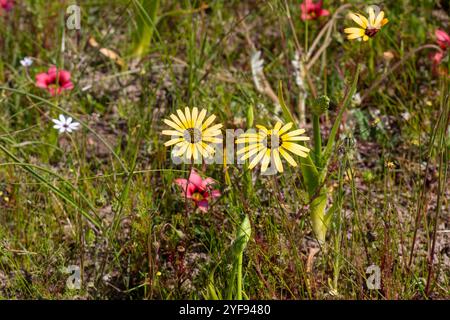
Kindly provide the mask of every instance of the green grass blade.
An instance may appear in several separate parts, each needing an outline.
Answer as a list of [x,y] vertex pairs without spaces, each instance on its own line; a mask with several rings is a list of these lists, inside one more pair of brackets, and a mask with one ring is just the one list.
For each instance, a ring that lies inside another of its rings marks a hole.
[[10,151],[0,144],[0,149],[9,157],[22,167],[29,173],[45,185],[57,195],[68,202],[72,206],[76,209],[80,211],[83,216],[100,230],[102,230],[101,223],[92,217],[91,215],[78,205],[72,197],[66,194],[58,188],[53,185],[33,169],[33,167],[21,161],[16,157]]
[[133,54],[139,57],[141,57],[147,53],[151,44],[154,32],[156,28],[157,18],[157,14],[159,7],[159,0],[133,0],[134,7],[135,7],[137,23],[137,27],[135,39],[135,45],[133,50]]

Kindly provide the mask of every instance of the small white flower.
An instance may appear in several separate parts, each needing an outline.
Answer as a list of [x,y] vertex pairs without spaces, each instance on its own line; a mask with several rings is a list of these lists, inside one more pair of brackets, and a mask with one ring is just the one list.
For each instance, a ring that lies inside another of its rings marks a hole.
[[352,104],[355,106],[360,106],[362,102],[362,100],[361,96],[359,92],[358,92],[354,94],[352,98]]
[[33,61],[31,57],[25,57],[21,60],[20,61],[21,65],[26,68],[31,66],[33,63]]
[[80,124],[77,122],[73,122],[73,120],[71,117],[65,118],[65,116],[61,114],[58,119],[52,119],[52,120],[55,124],[52,128],[58,129],[60,134],[66,132],[66,131],[70,133],[71,132],[75,130],[78,130]]
[[264,90],[264,84],[263,86],[264,78],[263,69],[264,61],[261,57],[261,51],[257,51],[252,54],[251,59],[251,65],[253,81],[254,81],[256,88],[259,92],[263,92]]
[[407,111],[402,113],[401,114],[401,115],[405,121],[409,121],[411,117],[411,114]]

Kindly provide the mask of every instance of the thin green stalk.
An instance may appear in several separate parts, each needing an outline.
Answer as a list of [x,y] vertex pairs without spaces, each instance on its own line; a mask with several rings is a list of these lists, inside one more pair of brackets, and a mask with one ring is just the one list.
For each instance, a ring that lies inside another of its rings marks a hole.
[[305,52],[308,52],[308,46],[309,40],[308,42],[309,34],[309,25],[308,20],[305,20],[305,37],[304,41],[305,41],[304,45],[305,49]]
[[322,142],[320,130],[320,117],[317,115],[313,115],[313,124],[314,144],[314,157],[315,163],[318,168],[321,168],[321,162]]
[[343,218],[342,215],[343,191],[343,172],[347,166],[345,162],[344,165],[339,167],[338,175],[339,179],[339,183],[338,192],[336,200],[336,208],[337,212],[336,216],[336,224],[335,226],[336,230],[334,240],[334,251],[333,274],[333,288],[337,294],[338,292],[338,283],[341,267],[341,248],[340,244],[343,232],[342,227]]
[[242,300],[242,266],[243,256],[243,252],[241,252],[238,257],[237,266],[237,300]]
[[232,299],[235,284],[235,280],[237,285],[236,298],[238,300],[242,300],[242,291],[243,287],[242,274],[242,270],[243,254],[251,235],[251,227],[249,219],[247,215],[246,215],[238,229],[236,238],[234,242],[233,249],[233,269],[230,276],[227,297],[228,300]]

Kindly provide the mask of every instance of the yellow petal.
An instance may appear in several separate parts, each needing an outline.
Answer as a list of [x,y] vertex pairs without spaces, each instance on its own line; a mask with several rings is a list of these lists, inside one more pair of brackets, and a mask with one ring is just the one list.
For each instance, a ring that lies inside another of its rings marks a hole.
[[381,11],[380,12],[376,18],[375,21],[374,27],[378,29],[381,27],[381,23],[384,17],[384,13],[385,12]]
[[200,113],[197,118],[195,125],[195,127],[200,128],[202,124],[202,123],[205,118],[207,112],[206,109],[202,109]]
[[205,130],[208,126],[212,124],[212,123],[215,119],[216,117],[215,115],[211,115],[205,122],[204,124],[203,122],[202,129],[203,130]]
[[198,158],[198,154],[196,144],[191,144],[192,154],[195,162]]
[[197,149],[202,157],[205,158],[209,158],[210,156],[206,149],[204,148],[203,143],[197,143],[196,145]]
[[348,40],[352,40],[357,39],[362,37],[361,35],[357,34],[353,33],[355,34],[349,34],[347,37]]
[[181,122],[185,128],[190,128],[189,123],[188,123],[184,114],[180,109],[176,110],[177,113],[179,118],[181,121]]
[[192,113],[191,118],[193,119],[191,119],[193,127],[195,126],[198,116],[198,109],[199,108],[195,107],[192,109]]
[[268,134],[268,132],[267,128],[261,125],[256,125],[256,129],[257,128],[263,132],[263,133]]
[[283,167],[281,159],[279,154],[278,149],[275,149],[271,152],[273,153],[273,157],[275,164],[275,166],[278,171],[279,172],[283,172]]
[[187,148],[189,147],[190,143],[189,143],[185,141],[179,145],[179,149],[176,151],[175,151],[174,155],[179,157],[180,156],[186,153]]
[[384,18],[381,22],[381,26],[383,26],[389,22],[390,21],[386,18]]
[[369,24],[369,23],[368,19],[364,16],[360,14],[357,14],[358,16],[361,20],[366,26],[366,28]]
[[282,135],[288,131],[292,128],[293,124],[294,123],[290,122],[286,124],[278,131],[278,135]]
[[311,151],[307,148],[291,142],[284,142],[281,147],[289,151],[290,151],[295,154],[302,157],[307,157],[307,152]]
[[185,111],[186,119],[189,126],[189,127],[193,127],[192,119],[191,117],[190,110],[187,106],[185,109]]
[[187,159],[191,160],[192,156],[192,150],[193,152],[192,145],[190,142],[189,144],[186,151],[186,155]]
[[174,122],[170,120],[166,119],[163,120],[165,124],[169,126],[178,131],[183,132],[184,132],[184,128],[181,127],[181,126]]
[[288,162],[290,164],[294,167],[298,166],[297,165],[296,161],[291,157],[289,153],[284,150],[283,148],[279,148],[279,151],[280,153]]
[[260,144],[251,144],[249,145],[244,147],[239,149],[238,151],[237,149],[236,155],[240,155],[245,153],[260,146]]
[[282,126],[282,123],[281,122],[277,122],[273,130],[275,133],[279,131]]
[[269,149],[267,149],[264,155],[262,162],[261,171],[264,172],[267,170],[269,163],[270,165],[271,159],[271,150]]
[[202,134],[204,136],[214,136],[219,134],[222,132],[218,129],[222,128],[222,124],[217,124],[203,131]]
[[365,30],[360,28],[348,28],[344,29],[345,34],[346,33],[351,35],[349,36],[358,35],[359,38],[365,34]]
[[184,138],[176,138],[172,139],[164,143],[164,144],[166,147],[179,143],[184,141]]
[[251,162],[250,161],[249,169],[253,169],[259,162],[265,154],[265,153],[267,150],[267,148],[263,148]]
[[305,133],[305,129],[298,129],[287,133],[282,136],[283,137],[287,137],[285,138],[290,137],[297,136],[302,134]]
[[210,130],[206,131],[202,134],[202,137],[212,137],[221,135],[222,131],[219,130],[209,131]]
[[288,138],[282,137],[282,141],[284,142],[285,141],[309,141],[310,139],[309,137],[303,136],[298,136],[294,137],[286,137]]
[[201,144],[203,148],[206,152],[208,152],[209,155],[214,155],[215,153],[215,152],[214,148],[207,144],[203,142]]
[[[354,21],[364,29],[367,27],[367,19],[364,17],[360,15],[357,15],[353,13],[350,13],[349,15],[352,20]],[[364,19],[364,20],[362,19],[363,17]]]
[[175,114],[171,114],[170,116],[175,123],[181,128],[184,130],[185,129],[186,129],[180,120]]
[[371,5],[368,9],[369,17],[369,24],[370,26],[374,26],[375,24],[375,12],[373,7]]
[[223,141],[223,139],[222,138],[212,137],[204,137],[201,139],[205,142],[218,143],[222,143]]
[[369,39],[370,38],[366,35],[363,36],[363,41],[368,41]]
[[184,134],[185,133],[173,130],[163,130],[162,133],[163,135],[176,136],[183,136]]
[[244,134],[240,134],[238,137],[239,139],[244,138],[256,138],[260,136],[259,134],[255,133],[242,133]]
[[254,155],[260,150],[262,150],[263,146],[261,144],[257,144],[255,149],[247,151],[249,152],[245,154],[241,157],[241,159],[239,160],[244,161],[248,159]]
[[251,143],[260,142],[262,139],[258,137],[250,137],[248,138],[242,138],[236,139],[236,144],[245,143]]

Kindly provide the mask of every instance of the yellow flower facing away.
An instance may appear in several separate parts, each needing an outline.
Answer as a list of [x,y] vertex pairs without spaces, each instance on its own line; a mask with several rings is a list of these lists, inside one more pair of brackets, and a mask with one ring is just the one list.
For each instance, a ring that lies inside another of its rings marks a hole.
[[214,155],[214,149],[209,143],[221,143],[223,138],[216,137],[222,134],[221,133],[222,124],[211,125],[217,116],[211,115],[205,120],[207,112],[205,108],[200,111],[195,107],[191,110],[186,107],[184,113],[179,108],[176,112],[177,114],[171,114],[169,119],[164,119],[164,123],[171,127],[174,130],[163,130],[161,134],[172,136],[173,138],[164,144],[166,146],[174,146],[178,149],[175,150],[175,156],[181,156],[185,155],[187,159],[191,160],[192,159],[197,160],[202,156],[205,158],[209,158]]
[[254,156],[249,165],[249,169],[253,169],[261,161],[261,171],[265,172],[273,159],[277,172],[283,172],[283,165],[281,160],[281,156],[291,165],[295,167],[297,163],[289,152],[302,157],[307,157],[308,153],[310,149],[296,143],[298,141],[308,141],[310,137],[302,136],[305,131],[304,129],[299,129],[288,132],[293,126],[292,122],[288,123],[283,126],[281,122],[277,122],[274,128],[270,130],[263,126],[259,125],[255,126],[259,129],[258,133],[245,133],[239,136],[235,143],[248,143],[246,146],[237,151],[237,155],[243,155],[241,158],[242,161]]
[[385,12],[381,11],[376,15],[374,7],[370,6],[368,9],[369,16],[368,20],[365,16],[357,13],[350,13],[349,15],[353,21],[357,23],[361,27],[353,27],[344,29],[344,31],[347,35],[347,38],[350,40],[362,38],[364,42],[367,41],[371,38],[374,37],[383,26],[388,23],[388,19],[383,17]]

